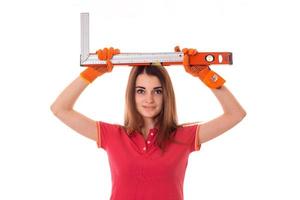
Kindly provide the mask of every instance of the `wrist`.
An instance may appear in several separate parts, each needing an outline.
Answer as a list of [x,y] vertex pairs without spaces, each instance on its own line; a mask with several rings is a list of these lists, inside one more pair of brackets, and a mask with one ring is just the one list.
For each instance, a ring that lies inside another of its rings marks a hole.
[[103,74],[104,73],[100,74],[102,73],[98,71],[91,67],[89,67],[80,73],[80,77],[86,82],[89,84],[93,82],[97,77]]
[[222,88],[222,87],[225,82],[225,80],[218,74],[212,70],[208,67],[199,72],[198,76],[201,81],[210,88],[214,89],[218,89]]

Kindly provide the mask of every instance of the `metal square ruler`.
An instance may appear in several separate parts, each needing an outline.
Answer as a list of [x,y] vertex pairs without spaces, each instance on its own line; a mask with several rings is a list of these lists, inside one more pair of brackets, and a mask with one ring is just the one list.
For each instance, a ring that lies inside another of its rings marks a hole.
[[[111,61],[113,65],[123,65],[134,66],[147,65],[153,63],[160,63],[164,66],[173,65],[182,65],[184,56],[183,52],[177,52],[169,52],[147,53],[122,53],[114,55]],[[81,13],[81,47],[80,64],[81,66],[94,65],[105,65],[107,61],[99,60],[97,54],[89,52],[89,13]],[[195,55],[190,57],[190,64],[195,66],[200,65],[223,64],[227,64],[231,65],[233,63],[232,58],[232,52],[199,52]]]

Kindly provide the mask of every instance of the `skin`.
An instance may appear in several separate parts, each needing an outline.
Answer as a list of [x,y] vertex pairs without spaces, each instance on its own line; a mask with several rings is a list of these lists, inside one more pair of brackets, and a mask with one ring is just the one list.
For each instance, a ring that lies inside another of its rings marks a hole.
[[135,86],[136,86],[135,91],[135,101],[137,109],[139,113],[143,118],[145,123],[145,125],[142,131],[145,137],[146,137],[149,131],[149,129],[153,128],[155,125],[155,117],[161,112],[163,104],[163,92],[161,84],[159,80],[156,76],[153,76],[145,74],[140,74],[137,78]]

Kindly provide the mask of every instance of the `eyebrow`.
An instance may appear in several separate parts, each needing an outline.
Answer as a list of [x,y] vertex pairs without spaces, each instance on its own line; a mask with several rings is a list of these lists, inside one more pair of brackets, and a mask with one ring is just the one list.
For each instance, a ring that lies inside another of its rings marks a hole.
[[[152,88],[155,90],[160,89],[162,89],[162,86],[160,86]],[[140,86],[136,86],[136,88],[147,89],[144,87]]]

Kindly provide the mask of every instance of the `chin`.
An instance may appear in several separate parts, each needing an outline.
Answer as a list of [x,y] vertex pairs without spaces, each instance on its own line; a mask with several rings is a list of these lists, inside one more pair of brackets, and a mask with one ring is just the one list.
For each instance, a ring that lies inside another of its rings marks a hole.
[[160,113],[158,112],[147,112],[143,111],[139,113],[143,116],[141,117],[148,118],[154,118]]
[[159,114],[153,114],[145,113],[141,113],[141,115],[145,118],[154,118]]

